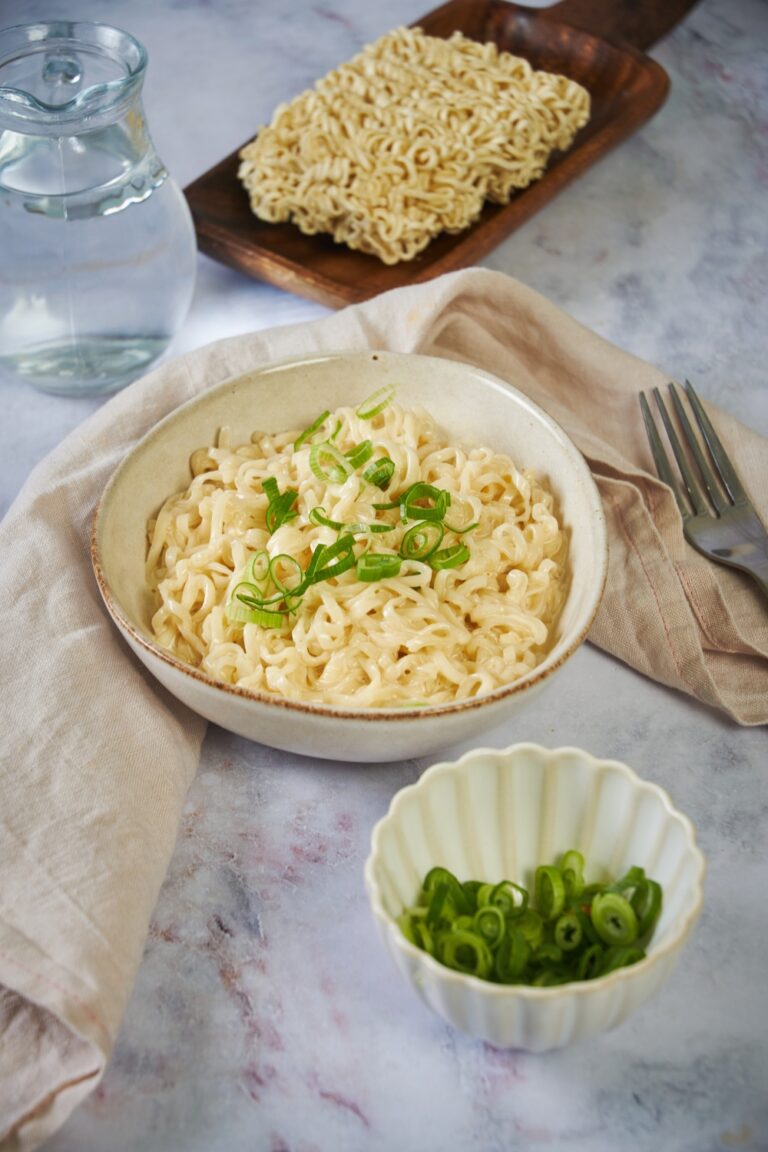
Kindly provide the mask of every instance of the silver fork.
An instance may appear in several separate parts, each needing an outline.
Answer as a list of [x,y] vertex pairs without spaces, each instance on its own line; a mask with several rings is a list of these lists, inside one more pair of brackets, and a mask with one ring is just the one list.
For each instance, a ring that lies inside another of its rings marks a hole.
[[683,436],[700,473],[704,488],[694,474],[658,388],[654,388],[653,393],[683,480],[682,487],[674,474],[644,394],[639,395],[646,430],[659,477],[672,489],[682,516],[684,535],[691,545],[711,560],[737,568],[749,574],[768,597],[768,534],[739,480],[728,456],[691,384],[686,380],[685,389],[693,413],[717,472],[716,476],[695,434],[677,389],[670,382],[670,392]]

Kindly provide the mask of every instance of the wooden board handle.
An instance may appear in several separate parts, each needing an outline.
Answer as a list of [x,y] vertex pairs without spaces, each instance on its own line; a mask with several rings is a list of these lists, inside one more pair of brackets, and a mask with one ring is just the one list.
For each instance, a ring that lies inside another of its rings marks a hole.
[[609,41],[622,40],[641,50],[645,50],[667,34],[694,7],[698,0],[561,0],[550,8],[537,10],[538,15],[577,27]]

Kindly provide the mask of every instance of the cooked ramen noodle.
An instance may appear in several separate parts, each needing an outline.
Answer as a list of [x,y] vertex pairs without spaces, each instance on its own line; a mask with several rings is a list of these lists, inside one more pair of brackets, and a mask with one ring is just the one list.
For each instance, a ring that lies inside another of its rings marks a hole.
[[249,442],[234,446],[229,429],[221,430],[216,445],[193,453],[191,484],[165,502],[149,529],[147,580],[158,600],[151,626],[161,646],[218,681],[289,699],[348,707],[392,707],[434,705],[484,695],[525,675],[541,662],[551,645],[566,586],[567,535],[558,521],[553,494],[530,472],[521,471],[510,458],[487,447],[460,447],[447,438],[426,411],[390,402],[371,409],[346,407],[321,415],[310,430],[252,434]]
[[447,40],[427,36],[421,30],[401,27],[386,35],[275,112],[271,122],[240,152],[239,176],[249,194],[252,211],[265,222],[294,222],[305,234],[330,233],[336,241],[379,257],[386,265],[413,259],[438,233],[462,231],[478,218],[486,199],[501,203],[542,176],[553,149],[566,150],[590,115],[590,93],[568,77],[534,69],[523,59],[455,33]]

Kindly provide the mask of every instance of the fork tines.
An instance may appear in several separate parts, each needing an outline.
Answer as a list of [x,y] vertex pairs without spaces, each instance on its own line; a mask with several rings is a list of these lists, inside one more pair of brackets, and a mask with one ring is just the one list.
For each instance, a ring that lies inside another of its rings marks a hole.
[[690,382],[686,380],[685,389],[693,413],[727,496],[723,492],[694,432],[676,386],[670,382],[670,394],[685,440],[702,478],[706,495],[692,469],[658,387],[652,390],[670,443],[681,474],[690,506],[686,505],[678,482],[673,473],[645,396],[640,394],[640,405],[656,468],[662,480],[672,489],[683,517],[694,515],[712,515],[707,497],[720,516],[736,503],[748,503],[748,499],[727,454]]

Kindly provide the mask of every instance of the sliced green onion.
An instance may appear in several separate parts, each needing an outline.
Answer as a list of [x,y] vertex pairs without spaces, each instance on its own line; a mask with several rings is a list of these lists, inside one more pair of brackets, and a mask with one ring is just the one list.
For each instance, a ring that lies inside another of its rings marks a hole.
[[477,892],[477,906],[482,907],[487,906],[490,902],[491,896],[496,886],[491,884],[481,884]]
[[360,419],[367,420],[372,419],[387,407],[394,397],[396,390],[395,385],[385,385],[375,391],[354,410]]
[[254,606],[249,608],[244,605],[233,605],[228,606],[227,614],[230,615],[230,607],[237,615],[233,617],[244,622],[254,623],[264,628],[276,628],[281,627],[287,622],[287,616],[285,612],[266,609],[259,606]]
[[401,560],[398,556],[376,553],[367,553],[357,559],[356,566],[358,579],[364,582],[373,582],[399,575],[401,568]]
[[[639,868],[632,868],[616,882],[583,886],[584,858],[574,850],[561,856],[560,867],[543,865],[535,870],[534,879],[536,907],[532,907],[527,889],[508,880],[495,884],[477,880],[460,881],[447,869],[438,865],[428,871],[414,905],[404,911],[398,922],[407,938],[416,943],[422,933],[426,941],[424,948],[440,962],[459,971],[504,984],[523,984],[543,988],[573,981],[589,981],[637,963],[646,956],[645,942],[638,934],[638,927],[649,923],[651,932],[661,910],[661,887]],[[577,903],[564,905],[567,877],[571,885],[584,888]]]
[[645,872],[643,868],[633,866],[623,876],[613,883],[607,886],[608,891],[624,893],[631,889],[634,889],[645,881]]
[[[436,886],[432,892],[427,911],[426,920],[427,924],[432,928],[436,927],[440,922],[443,916],[443,912],[449,895],[449,886],[444,880]],[[446,918],[446,923],[450,923],[450,914]]]
[[638,937],[642,939],[647,937],[654,929],[662,910],[663,896],[661,887],[657,882],[646,878],[636,889],[632,897],[631,904],[638,921]]
[[445,521],[444,521],[446,529],[447,530],[457,535],[464,535],[478,527],[479,521],[475,521],[471,522],[464,527],[458,527]]
[[[295,595],[297,589],[301,587],[303,582],[304,572],[298,560],[289,554],[280,554],[270,559],[269,574],[272,582],[277,590],[287,596]],[[289,585],[280,573],[281,568],[291,570],[296,580]]]
[[435,571],[455,568],[466,562],[470,557],[469,549],[463,544],[460,543],[435,552],[429,558],[428,563]]
[[369,460],[373,453],[373,446],[371,440],[368,439],[361,442],[351,449],[346,452],[345,455],[354,470],[359,468]]
[[310,451],[310,466],[314,474],[318,479],[332,483],[342,483],[352,474],[354,470],[349,460],[330,442],[326,441],[319,443],[313,444]]
[[430,954],[434,955],[434,941],[432,935],[424,921],[408,913],[404,913],[397,921],[407,939],[417,947]]
[[312,584],[338,576],[355,565],[356,561],[354,553],[354,539],[350,534],[339,536],[335,543],[324,547],[324,552],[318,566],[313,571]]
[[565,885],[560,870],[553,866],[543,865],[536,869],[535,878],[536,908],[546,920],[556,919],[563,910],[565,902]]
[[483,884],[480,881],[472,880],[462,882],[461,886],[470,905],[471,910],[474,914],[478,907],[478,893]]
[[472,506],[468,501],[460,499],[459,501],[451,501],[451,522],[445,521],[446,529],[458,535],[464,535],[478,526],[478,522],[471,519],[474,510]]
[[638,926],[636,914],[628,900],[618,893],[606,891],[595,896],[591,906],[591,917],[596,931],[602,940],[609,945],[628,945],[633,943],[638,935]]
[[[231,597],[232,601],[236,600],[252,608],[270,608],[282,605],[286,599],[286,593],[278,590],[267,596],[260,587],[244,582],[236,586]],[[301,590],[295,589],[291,596],[299,595]]]
[[450,523],[446,520],[446,529],[450,532],[455,532],[457,536],[464,536],[466,532],[471,532],[473,528],[477,528],[478,520],[472,520],[474,509],[469,501],[459,497],[450,501]]
[[325,410],[310,426],[306,428],[294,442],[293,447],[294,451],[298,451],[302,445],[311,440],[311,438],[324,424],[330,415],[330,410]]
[[450,894],[452,902],[458,913],[463,914],[470,912],[470,906],[467,896],[455,875],[445,868],[436,866],[427,873],[423,885],[423,892],[428,895],[440,884],[446,884]]
[[584,906],[578,906],[570,910],[577,916],[582,930],[583,944],[586,946],[593,944],[600,943],[600,939],[596,931],[592,922],[591,916],[588,913],[589,905],[586,912]]
[[510,983],[519,982],[522,978],[531,956],[531,946],[523,933],[517,928],[513,927],[501,943],[495,955],[494,964],[495,973],[499,981],[503,983]]
[[333,520],[326,515],[322,506],[316,506],[309,514],[309,520],[316,525],[322,525],[338,531],[342,531],[352,534],[359,534],[363,533],[380,534],[393,531],[396,526],[387,524],[360,522],[349,524]]
[[506,919],[500,908],[493,905],[489,905],[478,910],[474,917],[474,930],[484,939],[491,949],[495,949],[499,945],[506,935]]
[[279,496],[279,488],[277,479],[272,476],[268,476],[263,480],[262,485],[263,490],[268,500],[269,504]]
[[563,913],[557,920],[554,927],[554,941],[563,952],[573,952],[581,946],[584,936],[584,932],[580,918],[574,909]]
[[603,949],[600,944],[591,944],[580,956],[577,964],[576,975],[576,980],[588,980],[593,978],[599,974],[603,955]]
[[319,544],[312,553],[309,563],[305,572],[305,582],[307,587],[316,582],[316,574],[322,562],[324,556],[329,546],[324,544]]
[[266,526],[271,535],[283,524],[295,518],[297,514],[293,508],[298,498],[298,492],[289,489],[275,497],[268,505],[266,513]]
[[493,956],[487,943],[476,933],[464,930],[447,932],[439,939],[437,955],[444,965],[450,968],[482,978],[488,976],[493,966]]
[[571,868],[574,872],[583,877],[585,865],[585,860],[583,854],[575,850],[569,850],[562,855],[559,864],[561,871]]
[[537,964],[549,966],[558,966],[562,964],[563,958],[563,949],[554,941],[544,941],[536,950],[535,957]]
[[606,949],[603,955],[599,975],[606,975],[623,967],[630,966],[645,958],[646,953],[643,949],[635,946],[628,946],[624,947],[613,947]]
[[546,968],[536,974],[532,981],[532,986],[537,987],[545,987],[556,986],[566,982],[570,978],[565,974],[554,969]]
[[323,507],[319,505],[311,510],[309,514],[309,521],[316,525],[322,525],[338,531],[344,529],[344,523],[333,520],[327,516]]
[[405,533],[401,541],[400,554],[404,559],[413,560],[424,560],[437,550],[444,535],[444,529],[442,524],[434,521],[428,521],[415,524]]
[[526,911],[516,919],[515,925],[524,936],[533,949],[538,948],[544,937],[544,921],[540,913],[536,910],[529,907]]
[[245,577],[246,582],[256,585],[260,584],[267,579],[269,572],[270,557],[266,550],[259,550],[251,555],[246,566]]
[[524,914],[529,905],[529,895],[526,889],[508,880],[503,880],[491,890],[488,902],[493,906],[500,908],[505,917],[515,918]]
[[425,482],[417,482],[410,487],[400,499],[400,507],[402,520],[437,521],[442,521],[451,500],[450,493]]
[[566,898],[567,902],[573,902],[582,894],[584,886],[584,869],[585,863],[583,855],[575,850],[570,850],[562,855],[559,866],[566,889]]
[[237,600],[233,599],[227,603],[225,611],[227,619],[230,623],[246,623],[253,622],[252,615],[255,608]]
[[566,903],[572,903],[580,897],[583,890],[583,877],[572,868],[561,869],[562,875],[566,893]]
[[[394,473],[395,468],[394,461],[387,457],[381,457],[369,466],[363,473],[363,479],[369,483],[381,489],[385,489],[388,485]],[[387,505],[387,507],[397,507],[400,505],[396,502],[393,504]],[[381,507],[375,504],[374,507]]]

